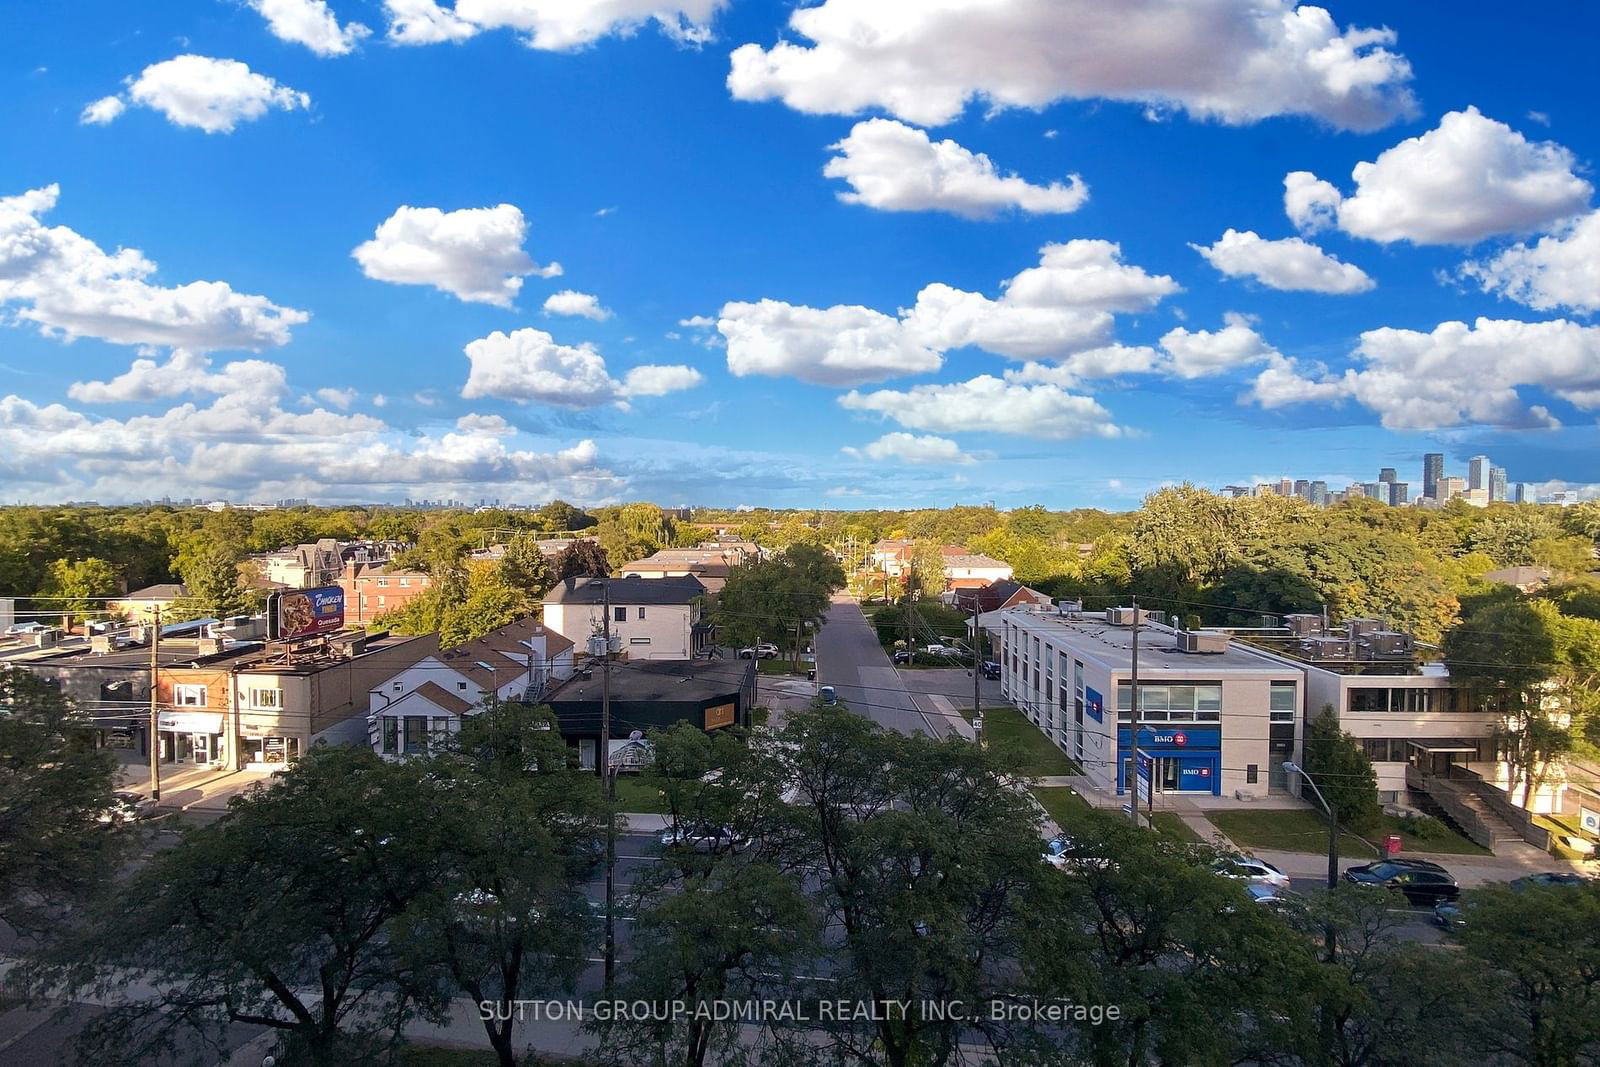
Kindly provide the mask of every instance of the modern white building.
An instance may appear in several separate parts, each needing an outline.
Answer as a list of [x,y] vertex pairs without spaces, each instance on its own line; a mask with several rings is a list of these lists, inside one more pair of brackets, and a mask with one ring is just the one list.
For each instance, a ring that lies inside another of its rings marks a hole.
[[1289,791],[1281,765],[1300,753],[1304,671],[1292,664],[1276,662],[1214,631],[1186,632],[1156,623],[1149,612],[1141,613],[1138,653],[1139,705],[1137,725],[1133,706],[1134,614],[1130,608],[1085,614],[1068,606],[1049,612],[1009,609],[984,616],[984,628],[1000,650],[1003,694],[1080,766],[1092,789],[1121,795],[1133,791],[1135,750],[1151,758],[1153,788],[1158,792],[1227,796]]
[[713,644],[713,626],[705,620],[707,587],[692,575],[663,577],[575,578],[558,583],[543,598],[545,626],[586,650],[589,638],[600,633],[605,623],[605,607],[608,602],[611,614],[610,625],[614,648],[631,660],[686,660],[705,653]]

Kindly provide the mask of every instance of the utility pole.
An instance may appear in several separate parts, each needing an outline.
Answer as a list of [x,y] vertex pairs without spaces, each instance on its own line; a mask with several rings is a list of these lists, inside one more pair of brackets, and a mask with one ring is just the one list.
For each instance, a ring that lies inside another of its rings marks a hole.
[[603,621],[602,706],[600,752],[607,817],[605,907],[604,988],[609,992],[613,986],[615,962],[615,906],[614,893],[616,854],[616,824],[614,778],[609,755],[610,727],[611,612],[609,594],[609,577],[603,579]]
[[[1139,787],[1139,775],[1143,753],[1141,745],[1142,732],[1140,692],[1138,670],[1138,655],[1140,620],[1137,597],[1132,596],[1133,619],[1130,674],[1134,764],[1134,792],[1132,804],[1133,822],[1138,825]],[[1149,803],[1153,806],[1155,768],[1153,758],[1149,770]]]
[[[973,724],[981,724],[982,718],[980,685],[982,668],[980,628],[978,623],[979,611],[979,595],[977,589],[969,592],[972,604],[972,646],[973,672]],[[981,744],[983,740],[983,734],[979,725],[976,738]]]
[[151,790],[152,801],[160,801],[160,772],[158,654],[161,627],[159,606],[154,608],[150,647],[150,700],[148,738]]

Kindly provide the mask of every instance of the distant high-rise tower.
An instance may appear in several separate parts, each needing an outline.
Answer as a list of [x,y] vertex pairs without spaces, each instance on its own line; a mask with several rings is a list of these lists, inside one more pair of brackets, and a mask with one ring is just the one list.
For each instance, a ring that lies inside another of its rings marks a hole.
[[1423,496],[1430,499],[1439,500],[1439,484],[1443,477],[1444,455],[1439,453],[1428,453],[1423,456]]
[[1311,482],[1302,478],[1295,481],[1293,488],[1295,497],[1305,500],[1311,500],[1310,491]]
[[1511,488],[1512,502],[1518,504],[1535,502],[1535,489],[1530,483],[1518,482]]
[[1294,491],[1294,484],[1292,480],[1287,478],[1281,478],[1277,485],[1277,493],[1282,496],[1288,497],[1293,495]]
[[1507,502],[1507,470],[1503,467],[1492,465],[1489,476],[1489,498],[1491,502]]
[[1326,507],[1329,503],[1329,491],[1326,481],[1316,480],[1311,482],[1309,491],[1311,502],[1320,507]]
[[1483,454],[1470,458],[1467,485],[1468,490],[1488,490],[1491,463],[1488,457]]
[[1385,467],[1380,469],[1379,481],[1383,483],[1394,483],[1398,481],[1397,468]]
[[1410,490],[1409,483],[1398,482],[1389,483],[1391,505],[1399,507],[1410,505]]

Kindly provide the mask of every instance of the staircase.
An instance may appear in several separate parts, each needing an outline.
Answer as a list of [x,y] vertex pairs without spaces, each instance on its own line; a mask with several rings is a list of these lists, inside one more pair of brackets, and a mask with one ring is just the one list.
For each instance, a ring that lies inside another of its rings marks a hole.
[[1503,818],[1467,783],[1425,774],[1413,766],[1406,769],[1407,788],[1426,797],[1439,807],[1461,831],[1473,841],[1497,854],[1513,842],[1523,843],[1522,834]]

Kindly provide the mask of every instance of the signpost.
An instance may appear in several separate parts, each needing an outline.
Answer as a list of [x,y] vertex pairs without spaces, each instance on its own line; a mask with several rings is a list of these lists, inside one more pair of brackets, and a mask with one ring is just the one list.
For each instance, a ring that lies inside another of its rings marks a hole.
[[1152,773],[1152,757],[1143,752],[1138,752],[1136,760],[1137,801],[1149,807],[1151,803]]

